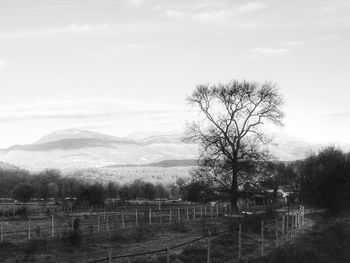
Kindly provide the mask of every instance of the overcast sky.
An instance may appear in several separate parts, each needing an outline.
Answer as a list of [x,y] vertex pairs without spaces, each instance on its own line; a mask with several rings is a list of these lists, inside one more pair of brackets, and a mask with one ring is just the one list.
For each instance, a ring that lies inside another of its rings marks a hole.
[[233,0],[35,0],[0,0],[0,148],[16,144],[29,143],[52,131],[69,128],[81,128],[121,136],[134,131],[161,131],[181,130],[189,114],[185,99],[197,84],[225,82],[233,79],[276,82],[285,98],[285,131],[308,141],[350,142],[350,89],[349,85],[350,53],[350,0],[266,0],[261,1]]

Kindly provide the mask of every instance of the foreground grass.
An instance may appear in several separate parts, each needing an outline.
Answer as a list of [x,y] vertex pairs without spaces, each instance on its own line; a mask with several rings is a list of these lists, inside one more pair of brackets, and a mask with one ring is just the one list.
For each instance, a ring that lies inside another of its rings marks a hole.
[[287,263],[346,263],[350,262],[350,219],[326,219],[314,226],[314,227],[310,232],[304,235],[291,244],[277,249],[271,254],[261,258],[249,259],[241,260],[242,263],[278,263],[282,262]]
[[[249,257],[236,261],[237,255],[232,253],[232,239],[227,236],[223,236],[218,244],[217,242],[213,248],[212,259],[213,263],[230,263],[234,262],[241,263],[327,263],[350,263],[350,219],[324,219],[320,221],[308,232],[296,239],[291,243],[273,250],[271,253],[263,257]],[[206,244],[187,247],[177,254],[171,256],[171,262],[182,263],[199,263],[206,262]],[[167,259],[163,256],[158,258],[150,257],[139,258],[131,261],[133,263],[165,263]]]

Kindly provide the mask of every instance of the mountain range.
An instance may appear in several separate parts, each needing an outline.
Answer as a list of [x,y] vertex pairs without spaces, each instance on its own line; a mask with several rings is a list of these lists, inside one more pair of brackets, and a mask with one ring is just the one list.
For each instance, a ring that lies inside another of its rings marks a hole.
[[[165,167],[184,166],[196,165],[194,160],[198,157],[198,145],[182,142],[183,134],[179,133],[162,134],[156,133],[148,133],[144,136],[140,133],[135,133],[125,137],[118,137],[85,130],[73,129],[68,129],[54,132],[46,136],[31,144],[25,145],[17,145],[4,149],[0,149],[0,167],[10,164],[14,166],[32,171],[37,171],[49,168],[54,168],[65,170],[95,168],[111,168],[131,166]],[[311,151],[316,151],[325,145],[317,144],[311,144],[289,135],[280,133],[274,135],[274,144],[270,146],[270,150],[273,156],[281,160],[289,161],[303,158]],[[350,149],[347,144],[345,148]]]

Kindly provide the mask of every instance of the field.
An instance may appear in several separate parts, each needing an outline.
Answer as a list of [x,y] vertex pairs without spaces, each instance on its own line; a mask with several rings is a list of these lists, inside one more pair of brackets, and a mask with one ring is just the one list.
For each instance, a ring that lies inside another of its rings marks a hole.
[[138,179],[155,184],[160,183],[164,185],[175,183],[178,178],[188,178],[193,167],[189,166],[167,167],[156,167],[138,166],[132,167],[129,166],[125,167],[117,167],[93,168],[82,170],[73,171],[73,172],[69,170],[65,171],[65,174],[71,175],[75,178],[80,178],[86,180],[94,180],[102,182],[108,182],[110,181],[117,182],[120,184],[127,184],[132,182]]
[[[2,223],[1,234],[2,239],[0,256],[4,262],[89,262],[93,260],[103,259],[108,263],[108,256],[114,258],[113,262],[119,262],[115,257],[131,254],[154,251],[141,259],[163,260],[167,245],[171,248],[171,259],[181,255],[185,252],[189,254],[189,249],[201,249],[206,251],[208,233],[211,232],[213,240],[213,256],[224,247],[227,255],[218,257],[237,258],[238,227],[241,223],[242,255],[259,255],[261,221],[264,220],[265,245],[266,253],[274,246],[276,235],[283,236],[282,217],[286,212],[282,208],[276,212],[262,212],[267,207],[261,206],[254,206],[241,208],[246,212],[250,211],[251,215],[243,214],[236,210],[234,216],[226,204],[216,204],[215,206],[195,204],[156,204],[150,205],[121,206],[117,207],[78,207],[74,210],[60,211],[58,207],[52,207],[45,211],[32,209],[27,216],[8,215]],[[284,221],[295,233],[300,231],[296,230],[297,214],[290,214],[290,222]],[[129,256],[126,260],[141,260],[137,257]],[[227,240],[231,241],[227,246]]]

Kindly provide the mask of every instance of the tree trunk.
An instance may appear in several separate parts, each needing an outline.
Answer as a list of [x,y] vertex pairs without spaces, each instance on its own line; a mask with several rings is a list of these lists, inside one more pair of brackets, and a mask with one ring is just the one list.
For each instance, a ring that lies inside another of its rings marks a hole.
[[234,214],[234,211],[238,211],[238,191],[237,172],[236,167],[233,168],[232,181],[230,195],[230,199],[231,207]]
[[238,193],[237,189],[233,189],[232,187],[230,195],[230,199],[231,207],[234,214],[234,211],[238,211],[238,203],[237,205],[238,197]]

